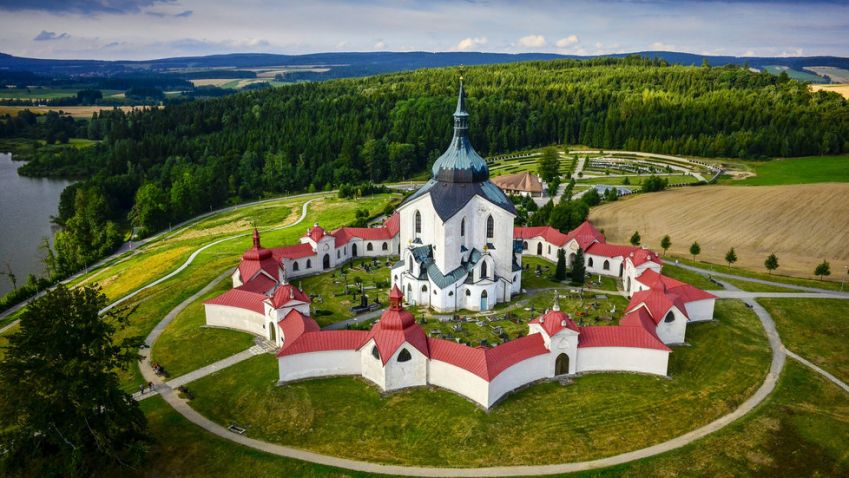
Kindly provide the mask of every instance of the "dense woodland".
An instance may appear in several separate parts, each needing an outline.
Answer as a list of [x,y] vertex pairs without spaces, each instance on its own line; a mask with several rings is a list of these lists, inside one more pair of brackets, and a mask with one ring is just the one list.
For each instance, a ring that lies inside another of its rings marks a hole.
[[[77,128],[78,134],[103,141],[95,147],[42,154],[21,169],[24,174],[87,177],[64,193],[57,220],[67,226],[56,240],[57,269],[67,273],[100,256],[120,241],[114,224],[128,220],[146,234],[231,201],[295,191],[331,189],[346,183],[403,179],[422,171],[442,153],[450,138],[458,75],[457,69],[429,69],[406,73],[296,85],[171,106],[141,113],[103,112]],[[473,145],[485,155],[559,143],[689,155],[752,158],[849,152],[849,107],[846,100],[833,93],[811,93],[805,84],[732,66],[719,68],[671,66],[662,61],[634,57],[625,59],[567,60],[472,67],[465,72]],[[0,122],[0,136],[10,135],[12,118]]]

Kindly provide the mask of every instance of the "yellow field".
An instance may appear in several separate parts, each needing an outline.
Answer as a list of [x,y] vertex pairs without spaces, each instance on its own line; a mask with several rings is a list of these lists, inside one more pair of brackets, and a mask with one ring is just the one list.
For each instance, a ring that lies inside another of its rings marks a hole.
[[669,234],[673,244],[669,252],[686,257],[693,241],[698,241],[702,251],[698,259],[723,264],[726,251],[734,246],[739,260],[735,266],[766,272],[762,263],[771,252],[778,256],[781,274],[812,277],[815,266],[825,258],[831,263],[832,279],[838,281],[849,261],[849,184],[826,184],[748,187],[725,186],[686,188],[636,196],[593,209],[589,219],[605,233],[611,242],[627,243],[634,230],[640,231],[643,244],[660,252],[659,243],[664,234]]
[[62,111],[69,114],[73,117],[81,117],[90,118],[92,113],[104,110],[110,110],[118,108],[126,112],[138,109],[158,108],[160,106],[122,106],[118,107],[108,106],[66,106],[58,107],[36,106],[0,106],[0,115],[7,114],[15,115],[19,111],[27,109],[38,114],[44,114],[51,110],[56,111]]
[[812,84],[810,86],[813,91],[818,91],[822,90],[835,92],[842,95],[845,98],[849,99],[849,84]]

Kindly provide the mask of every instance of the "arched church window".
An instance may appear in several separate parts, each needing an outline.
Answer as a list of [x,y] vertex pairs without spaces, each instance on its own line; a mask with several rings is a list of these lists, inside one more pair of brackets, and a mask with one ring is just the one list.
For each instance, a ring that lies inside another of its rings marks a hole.
[[372,356],[376,359],[380,359],[378,348],[375,346],[374,345],[371,351]]
[[603,269],[605,270],[609,270],[610,265],[609,260],[605,260],[603,264]]
[[388,249],[388,243],[384,242],[383,244],[382,242],[382,249],[383,251],[387,251]]
[[427,287],[426,285],[422,285],[421,290],[421,292],[427,292]]
[[674,313],[670,310],[667,314],[664,320],[665,323],[670,323],[674,321],[675,319]]
[[466,297],[471,296],[471,292],[468,288],[465,292]]
[[311,259],[307,259],[306,264],[306,268],[311,268]]
[[481,278],[487,278],[488,276],[487,264],[484,260],[481,265]]
[[465,236],[465,218],[463,218],[462,220],[461,218],[460,231],[460,236],[463,237]]
[[297,261],[293,262],[293,271],[299,271],[299,265]]
[[417,211],[419,210],[415,211],[414,222],[414,228],[415,234],[420,234],[421,232],[421,215],[419,211]]
[[592,258],[588,258],[587,262],[587,266],[589,267],[593,267],[593,260]]
[[487,298],[488,296],[488,294],[486,290],[483,290],[481,293],[481,298]]
[[413,272],[413,259],[411,255],[408,259],[408,270],[411,275]]
[[486,226],[486,236],[489,240],[490,239],[494,237],[494,221],[491,215],[487,217]]
[[450,297],[454,295],[454,292],[453,291],[449,291],[448,296]]
[[399,362],[405,362],[409,361],[413,358],[412,357],[409,351],[405,348],[403,348],[399,353],[397,360]]
[[522,247],[523,250],[528,250],[528,242],[526,241],[524,241]]
[[367,247],[367,251],[373,251],[373,247],[372,243],[368,243],[366,249]]

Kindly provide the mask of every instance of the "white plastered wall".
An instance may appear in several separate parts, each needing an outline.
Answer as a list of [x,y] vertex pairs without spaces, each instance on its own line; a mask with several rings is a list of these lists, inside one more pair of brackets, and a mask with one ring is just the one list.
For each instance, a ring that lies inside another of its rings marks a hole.
[[241,308],[222,305],[210,304],[204,304],[206,320],[207,326],[226,328],[247,332],[258,336],[267,337],[268,333],[265,327],[266,318],[263,314]]
[[319,377],[343,375],[359,375],[361,371],[360,352],[353,350],[332,350],[328,351],[312,352],[285,356],[278,359],[278,363],[280,382]]
[[583,347],[578,349],[577,372],[618,371],[637,372],[664,376],[667,374],[668,358],[669,352],[660,350],[652,349],[625,347]]

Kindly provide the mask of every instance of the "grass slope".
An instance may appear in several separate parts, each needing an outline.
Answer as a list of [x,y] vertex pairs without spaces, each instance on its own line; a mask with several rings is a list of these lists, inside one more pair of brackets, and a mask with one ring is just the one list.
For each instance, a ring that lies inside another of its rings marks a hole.
[[754,186],[801,184],[839,182],[849,182],[849,156],[844,155],[840,156],[821,156],[781,159],[776,159],[772,161],[745,163],[753,169],[756,175],[742,180],[729,182],[727,184]]
[[769,311],[775,322],[783,342],[789,349],[826,370],[845,382],[849,382],[849,301],[837,299],[761,299],[757,300]]

